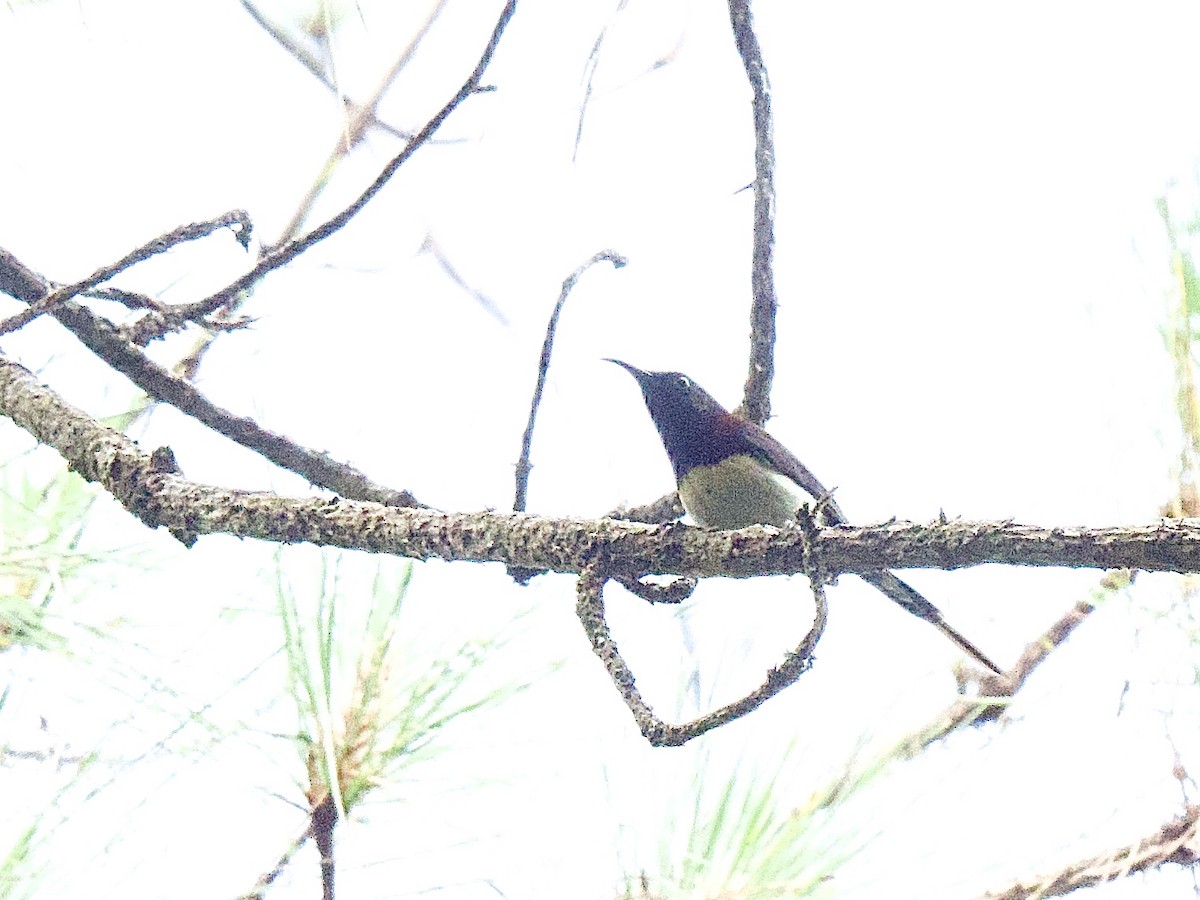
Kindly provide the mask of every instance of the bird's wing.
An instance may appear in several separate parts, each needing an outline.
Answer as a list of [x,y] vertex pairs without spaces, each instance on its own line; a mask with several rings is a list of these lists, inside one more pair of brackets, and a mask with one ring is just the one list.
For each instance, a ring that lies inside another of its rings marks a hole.
[[807,467],[781,443],[764,430],[752,423],[747,423],[749,427],[745,429],[743,433],[754,454],[794,481],[807,493],[820,504],[824,520],[830,524],[844,524],[846,520],[844,514],[832,496]]

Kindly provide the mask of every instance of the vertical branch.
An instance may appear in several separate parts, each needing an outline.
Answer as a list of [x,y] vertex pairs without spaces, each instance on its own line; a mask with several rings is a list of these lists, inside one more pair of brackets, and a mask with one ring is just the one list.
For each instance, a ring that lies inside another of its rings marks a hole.
[[754,220],[750,359],[742,409],[747,418],[758,424],[765,424],[770,415],[770,392],[774,375],[775,320],[777,305],[773,274],[773,222],[775,203],[774,174],[774,156],[769,81],[750,13],[750,0],[729,0],[730,20],[736,44],[751,86],[755,140]]
[[334,829],[338,820],[337,806],[333,793],[327,793],[323,799],[312,808],[311,815],[311,833],[318,848],[323,900],[333,900],[335,893]]

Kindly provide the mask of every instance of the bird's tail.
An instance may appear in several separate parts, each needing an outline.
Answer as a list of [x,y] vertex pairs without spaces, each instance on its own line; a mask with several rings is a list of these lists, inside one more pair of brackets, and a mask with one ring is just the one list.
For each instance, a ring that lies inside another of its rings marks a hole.
[[931,623],[970,656],[996,674],[1003,674],[1000,668],[985,655],[972,643],[947,623],[942,614],[929,600],[889,571],[863,572],[859,576],[915,616]]

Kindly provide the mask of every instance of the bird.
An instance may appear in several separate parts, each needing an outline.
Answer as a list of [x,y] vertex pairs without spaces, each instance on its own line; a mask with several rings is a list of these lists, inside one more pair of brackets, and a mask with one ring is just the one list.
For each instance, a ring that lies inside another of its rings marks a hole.
[[[838,503],[806,466],[779,441],[753,422],[727,411],[704,389],[683,373],[645,371],[619,359],[606,359],[622,368],[638,382],[649,412],[674,470],[680,500],[686,513],[701,527],[725,530],[759,525],[784,526],[795,521],[805,494],[817,502],[824,522],[831,525],[848,524]],[[950,640],[980,664],[998,675],[1003,671],[963,635],[949,625],[936,605],[888,570],[859,573],[859,577],[913,615],[934,625]]]

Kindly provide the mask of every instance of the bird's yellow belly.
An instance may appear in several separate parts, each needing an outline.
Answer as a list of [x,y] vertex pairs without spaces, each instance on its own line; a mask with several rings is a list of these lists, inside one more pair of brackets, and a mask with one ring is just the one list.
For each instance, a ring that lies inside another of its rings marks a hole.
[[687,513],[701,526],[722,529],[742,528],[755,524],[782,525],[794,519],[804,497],[792,480],[770,469],[748,454],[730,457],[715,465],[695,467],[688,471],[679,485],[680,499]]

